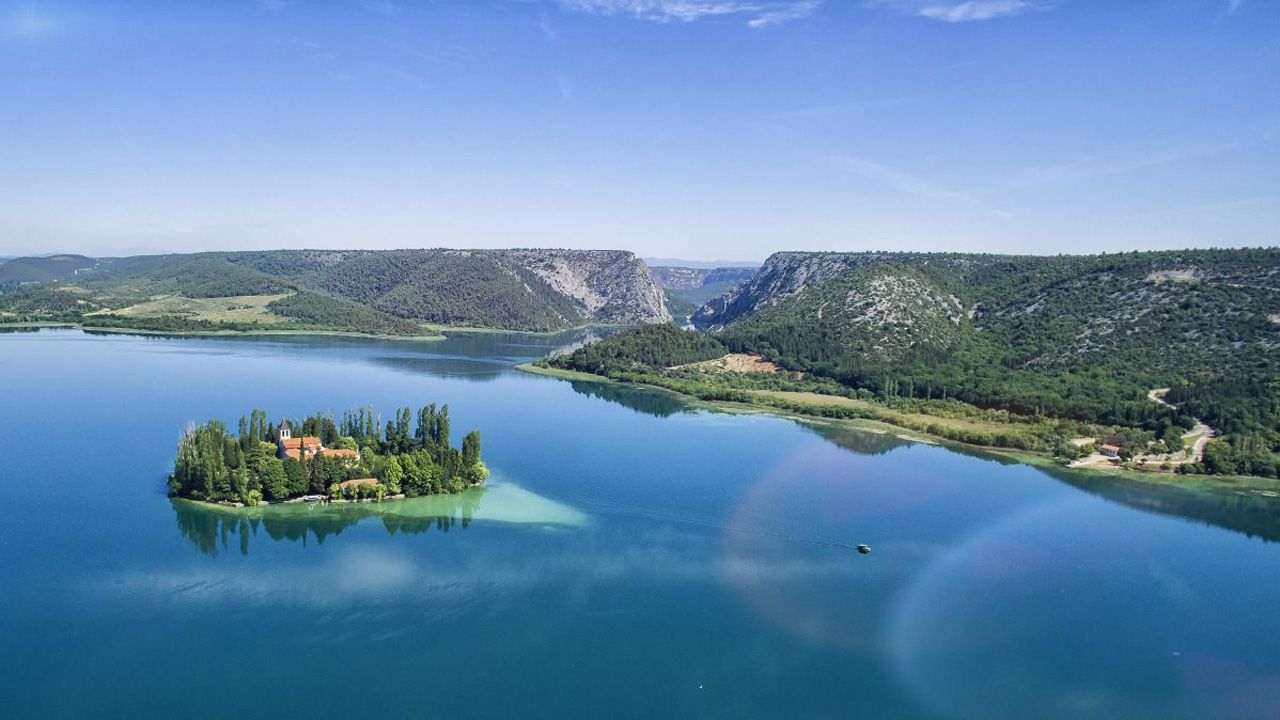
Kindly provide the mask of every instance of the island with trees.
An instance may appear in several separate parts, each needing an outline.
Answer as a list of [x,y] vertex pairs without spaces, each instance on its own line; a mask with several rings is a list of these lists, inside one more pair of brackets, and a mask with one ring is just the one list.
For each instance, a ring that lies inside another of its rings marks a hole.
[[252,506],[265,502],[316,500],[343,502],[393,499],[460,492],[483,483],[489,474],[481,458],[481,440],[478,430],[467,433],[460,448],[451,447],[449,407],[430,404],[419,409],[415,417],[411,408],[400,409],[386,423],[371,407],[347,412],[337,422],[331,414],[318,413],[301,421],[285,419],[273,424],[264,411],[256,410],[240,418],[238,432],[231,433],[224,422],[213,420],[188,427],[179,439],[173,472],[168,481],[170,496],[226,504]]

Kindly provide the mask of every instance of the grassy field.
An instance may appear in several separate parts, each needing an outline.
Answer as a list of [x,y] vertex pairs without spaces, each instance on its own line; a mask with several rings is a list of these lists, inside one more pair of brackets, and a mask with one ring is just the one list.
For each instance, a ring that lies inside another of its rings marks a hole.
[[289,322],[286,318],[274,314],[267,307],[270,303],[290,296],[290,293],[273,295],[220,297],[192,299],[176,296],[163,296],[110,312],[123,317],[149,317],[169,315],[176,315],[213,322],[236,322],[266,324]]
[[815,393],[786,391],[750,390],[752,394],[783,400],[789,402],[818,407],[825,406],[841,406],[872,410],[895,424],[920,423],[929,423],[951,428],[996,434],[1009,432],[1011,428],[1010,424],[991,422],[986,422],[921,413],[907,413],[894,410],[880,404],[869,401]]

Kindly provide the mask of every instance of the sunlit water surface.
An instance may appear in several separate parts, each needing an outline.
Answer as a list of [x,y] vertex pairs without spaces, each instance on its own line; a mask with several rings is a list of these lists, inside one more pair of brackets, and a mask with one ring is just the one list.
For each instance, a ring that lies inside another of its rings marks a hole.
[[[513,366],[584,338],[469,334],[435,344],[301,337],[193,339],[90,335],[68,330],[0,334],[0,690],[4,717],[850,718],[1269,717],[1280,713],[1280,513],[1265,500],[1172,494],[1039,470],[874,434],[815,428],[775,417],[695,412],[670,395],[524,375]],[[237,418],[255,406],[275,417],[372,404],[382,409],[449,402],[455,435],[479,428],[493,476],[488,487],[457,496],[338,508],[290,507],[239,513],[168,500],[163,488],[178,433],[190,420]]]

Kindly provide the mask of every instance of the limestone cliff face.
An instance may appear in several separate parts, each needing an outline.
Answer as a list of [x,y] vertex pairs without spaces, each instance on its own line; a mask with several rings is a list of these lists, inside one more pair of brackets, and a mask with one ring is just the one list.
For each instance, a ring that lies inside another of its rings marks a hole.
[[717,283],[739,283],[751,277],[755,272],[755,268],[736,267],[718,268],[696,268],[672,266],[655,266],[650,268],[650,273],[657,284],[663,288],[671,290],[690,290]]
[[558,292],[580,302],[584,309],[582,320],[586,322],[621,324],[649,324],[669,322],[671,318],[661,289],[654,281],[645,263],[628,251],[604,250],[522,249],[496,252],[530,270]]
[[698,327],[711,328],[723,327],[789,297],[799,294],[808,287],[819,285],[849,270],[878,262],[886,256],[878,253],[779,252],[770,256],[759,270],[745,282],[721,297],[710,301],[694,314],[693,321]]

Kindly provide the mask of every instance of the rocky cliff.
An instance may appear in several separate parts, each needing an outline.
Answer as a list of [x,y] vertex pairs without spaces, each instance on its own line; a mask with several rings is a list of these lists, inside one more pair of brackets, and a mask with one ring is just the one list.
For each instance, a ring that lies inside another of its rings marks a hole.
[[647,266],[631,252],[611,250],[520,249],[496,252],[500,255],[515,261],[538,276],[556,291],[581,303],[583,311],[581,318],[586,322],[620,324],[644,324],[663,323],[671,320],[661,289],[654,281]]
[[726,326],[759,310],[803,291],[808,287],[820,284],[848,270],[874,263],[886,255],[878,253],[830,253],[780,252],[771,255],[759,269],[744,282],[723,296],[711,300],[694,314],[693,322],[700,327],[713,328]]

